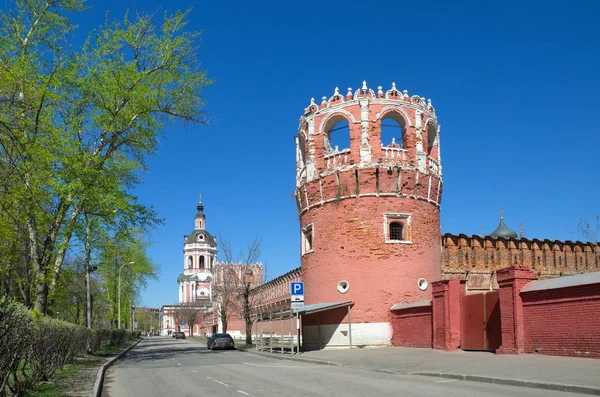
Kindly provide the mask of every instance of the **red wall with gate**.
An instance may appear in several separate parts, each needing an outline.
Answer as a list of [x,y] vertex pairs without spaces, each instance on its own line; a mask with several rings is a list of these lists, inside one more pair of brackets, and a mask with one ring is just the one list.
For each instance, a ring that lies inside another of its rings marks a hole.
[[[539,353],[543,354],[600,358],[600,279],[600,272],[536,281],[535,275],[530,269],[522,267],[510,267],[496,271],[499,290],[487,292],[485,300],[480,296],[466,296],[463,284],[458,280],[445,280],[432,282],[432,306],[425,305],[413,306],[391,311],[390,317],[394,333],[392,341],[395,346],[416,347],[431,347],[446,350],[467,349],[492,350],[500,344],[496,354]],[[479,328],[468,329],[469,325],[464,322],[473,316]],[[468,305],[461,305],[460,301],[475,300],[475,309]],[[468,332],[473,332],[477,337],[469,347]],[[487,330],[487,345],[483,340],[483,321]]]

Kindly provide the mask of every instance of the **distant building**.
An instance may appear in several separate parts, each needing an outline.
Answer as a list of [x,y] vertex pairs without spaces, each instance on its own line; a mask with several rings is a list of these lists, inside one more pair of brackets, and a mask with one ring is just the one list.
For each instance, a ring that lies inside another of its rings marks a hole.
[[[166,305],[161,308],[161,334],[166,335],[179,330],[189,333],[190,326],[194,334],[209,334],[223,331],[223,326],[219,314],[222,300],[223,286],[252,277],[252,285],[259,285],[262,281],[262,264],[217,263],[217,239],[206,230],[206,218],[203,204],[199,201],[194,219],[194,229],[189,235],[184,235],[183,258],[183,273],[177,278],[178,288],[178,304]],[[228,332],[235,334],[240,334],[244,328],[240,323],[238,305],[232,305],[228,326]],[[198,314],[193,324],[188,324],[182,313],[193,309],[197,308]],[[235,288],[229,288],[227,293],[232,294]]]

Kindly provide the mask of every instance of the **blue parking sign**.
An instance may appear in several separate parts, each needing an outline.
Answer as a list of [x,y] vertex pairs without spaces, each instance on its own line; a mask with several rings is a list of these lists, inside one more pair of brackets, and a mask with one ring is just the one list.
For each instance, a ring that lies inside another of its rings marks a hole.
[[299,295],[304,295],[304,283],[302,282],[291,282],[290,285],[291,290],[291,294],[292,296]]

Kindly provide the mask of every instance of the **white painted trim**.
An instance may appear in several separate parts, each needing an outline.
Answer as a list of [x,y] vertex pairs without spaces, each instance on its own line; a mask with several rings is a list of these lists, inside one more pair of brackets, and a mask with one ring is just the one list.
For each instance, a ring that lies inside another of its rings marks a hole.
[[[301,243],[302,255],[308,254],[314,252],[314,237],[315,233],[314,227],[314,223],[312,223],[308,225],[301,229]],[[310,232],[311,236],[311,240],[310,249],[306,249],[307,244],[307,240],[306,235],[307,232]]]
[[591,272],[593,273],[588,273],[569,276],[564,276],[551,279],[533,281],[527,284],[520,292],[528,292],[546,290],[564,288],[593,284],[600,284],[600,272]]
[[[302,335],[303,339],[303,345],[309,348],[319,348],[319,334],[321,338],[321,348],[349,348],[349,336],[350,332],[348,324],[327,324],[304,326]],[[393,333],[391,324],[387,322],[355,323],[351,323],[352,343],[353,347],[361,346],[390,346]]]
[[413,303],[400,302],[393,305],[390,309],[391,310],[400,310],[410,308],[431,306],[432,301],[430,300],[422,300],[424,301],[412,302]]
[[[380,196],[387,197],[408,198],[427,202],[439,208],[441,203],[423,197],[407,194],[399,194],[391,193],[389,194],[387,193]],[[326,200],[322,202],[316,203],[312,205],[308,205],[300,211],[300,215],[302,215],[306,212],[311,209],[316,208],[329,203],[338,202],[345,199],[356,198],[356,195],[350,195],[348,196],[342,196],[338,199],[339,198],[334,198]],[[360,194],[357,198],[363,197],[370,195],[371,194]]]
[[356,124],[360,121],[355,120],[352,114],[346,110],[340,109],[334,109],[326,115],[321,121],[318,128],[315,133],[316,136],[324,132],[323,130],[326,125],[330,120],[336,116],[340,116],[344,118],[350,124]]
[[387,113],[389,113],[395,111],[399,113],[402,117],[404,117],[406,124],[407,125],[403,127],[409,126],[413,127],[414,125],[410,117],[406,111],[401,107],[398,105],[390,105],[380,110],[376,115],[374,120],[371,121],[376,122],[380,120],[381,116],[383,116]]
[[393,219],[400,219],[407,220],[402,224],[404,225],[403,232],[403,237],[406,236],[406,232],[410,233],[412,218],[412,214],[406,213],[383,213],[383,227],[384,239],[385,243],[398,244],[412,244],[412,240],[392,240],[388,238],[388,226]]

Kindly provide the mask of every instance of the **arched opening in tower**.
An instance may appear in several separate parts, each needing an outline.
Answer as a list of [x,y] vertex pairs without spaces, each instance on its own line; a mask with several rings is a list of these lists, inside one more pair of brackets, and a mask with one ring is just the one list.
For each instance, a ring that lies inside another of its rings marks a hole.
[[382,147],[394,147],[401,148],[405,147],[404,142],[405,128],[406,124],[404,118],[395,112],[387,113],[381,121],[381,143]]
[[436,160],[440,159],[439,158],[439,150],[437,129],[436,126],[430,123],[427,128],[427,143],[428,147],[427,152],[430,157]]
[[303,167],[306,163],[306,140],[304,131],[302,131],[299,135],[298,143],[299,155],[299,159],[298,159]]
[[326,125],[324,137],[324,147],[325,155],[343,151],[350,148],[350,133],[348,120],[341,116],[334,116]]

